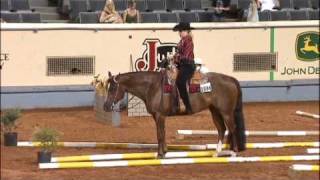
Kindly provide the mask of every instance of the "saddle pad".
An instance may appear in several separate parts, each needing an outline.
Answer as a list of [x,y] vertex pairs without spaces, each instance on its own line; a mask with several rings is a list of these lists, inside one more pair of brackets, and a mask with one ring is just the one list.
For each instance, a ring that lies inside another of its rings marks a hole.
[[165,89],[163,89],[164,93],[172,93],[172,89],[173,89],[172,85],[169,84],[165,84],[163,88]]
[[190,84],[189,87],[189,93],[199,93],[200,91],[200,84]]

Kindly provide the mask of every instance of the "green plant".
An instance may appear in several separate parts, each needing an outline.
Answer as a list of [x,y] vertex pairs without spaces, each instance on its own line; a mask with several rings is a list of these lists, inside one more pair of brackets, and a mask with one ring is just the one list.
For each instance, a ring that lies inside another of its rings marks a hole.
[[21,115],[21,110],[19,109],[11,109],[7,110],[1,117],[1,121],[2,129],[4,132],[12,132],[15,127],[16,129],[16,121]]
[[33,141],[35,141],[40,142],[42,150],[42,151],[47,152],[52,152],[57,146],[58,141],[60,134],[59,132],[54,129],[50,128],[44,128],[37,130],[33,135]]

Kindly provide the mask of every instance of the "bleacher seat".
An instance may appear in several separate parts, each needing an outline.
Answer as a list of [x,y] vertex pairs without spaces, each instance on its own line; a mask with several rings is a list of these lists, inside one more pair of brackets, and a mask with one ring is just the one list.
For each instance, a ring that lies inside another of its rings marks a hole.
[[199,21],[200,22],[212,22],[214,19],[214,12],[199,12],[197,13]]
[[182,13],[178,13],[179,21],[182,22],[197,22],[197,20],[196,13],[190,12],[180,12]]
[[294,9],[302,9],[311,8],[311,4],[309,0],[293,0],[293,5]]
[[164,11],[166,10],[165,5],[165,4],[164,0],[146,0],[147,6],[146,4],[148,11]]
[[87,24],[95,23],[99,23],[99,19],[100,13],[96,12],[81,12],[79,15],[80,19],[80,23]]
[[184,1],[185,5],[185,9],[188,11],[195,10],[202,10],[202,7],[201,0],[186,0]]
[[21,21],[21,19],[20,14],[16,13],[4,12],[1,13],[1,17],[5,22],[12,23],[20,23]]
[[259,21],[270,21],[271,19],[271,12],[266,10],[264,11],[259,11],[258,13],[259,17]]
[[292,1],[293,0],[281,0],[279,1],[280,7],[280,9],[292,9],[293,8]]
[[147,9],[145,0],[135,0],[136,4],[136,9],[142,12],[146,11]]
[[184,9],[183,0],[165,0],[166,8],[168,11],[178,11],[176,10],[181,11]]
[[94,12],[97,11],[102,11],[105,5],[105,0],[89,0],[90,10]]
[[290,20],[289,14],[288,11],[284,10],[282,11],[271,11],[271,20],[274,21],[281,21]]
[[248,9],[250,4],[250,0],[238,0],[238,4],[237,5],[238,9],[248,10],[246,9]]
[[87,2],[86,0],[70,0],[70,13],[69,15],[72,20],[74,20],[78,18],[79,17],[79,13],[82,12],[86,12],[88,11]]
[[142,12],[141,15],[142,24],[143,23],[157,23],[159,22],[158,15],[157,13],[146,12]]
[[159,19],[161,23],[174,23],[178,22],[178,18],[176,13],[159,13]]
[[319,9],[319,0],[311,0],[311,5],[313,9]]
[[1,0],[1,11],[9,11],[10,10],[9,5],[9,0]]
[[11,0],[11,9],[15,11],[28,11],[32,10],[30,8],[29,1],[27,0]]
[[40,13],[21,13],[21,18],[23,23],[41,23],[41,18]]
[[127,1],[125,0],[114,0],[114,2],[116,10],[121,12],[122,11],[126,10],[127,8]]
[[308,13],[308,19],[311,20],[319,20],[319,9],[317,10],[309,10]]
[[289,11],[290,15],[290,19],[293,20],[308,20],[308,14],[306,10],[296,10],[292,11]]

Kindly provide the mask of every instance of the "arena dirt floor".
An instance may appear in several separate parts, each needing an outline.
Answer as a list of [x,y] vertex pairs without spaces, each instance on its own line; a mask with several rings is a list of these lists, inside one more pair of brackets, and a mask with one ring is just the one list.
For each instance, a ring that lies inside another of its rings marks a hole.
[[[316,180],[320,178],[318,172],[293,173],[288,167],[294,162],[252,163],[212,164],[172,165],[162,166],[127,167],[82,169],[52,170],[39,170],[37,162],[37,148],[5,147],[1,144],[1,179],[6,180],[80,180],[133,179],[139,180],[144,179],[152,180],[169,179],[234,180]],[[117,142],[156,143],[155,123],[150,117],[143,117],[129,118],[124,111],[122,117],[121,127],[116,128],[95,119],[93,108],[71,108],[65,109],[25,110],[18,124],[19,140],[31,140],[32,134],[37,127],[49,127],[54,128],[62,132],[61,141],[92,141]],[[296,102],[294,103],[248,103],[244,105],[247,130],[319,130],[319,120],[299,116],[294,113],[298,110],[319,114],[319,102]],[[208,111],[205,111],[192,116],[169,117],[166,122],[167,142],[171,144],[193,144],[216,143],[218,137],[191,137],[180,140],[176,139],[176,129],[215,129]],[[95,154],[104,153],[149,152],[155,150],[134,150],[91,148],[59,148],[54,152],[54,156]],[[282,148],[280,149],[250,149],[239,154],[239,156],[286,155],[304,155],[306,148]],[[305,137],[248,137],[247,142],[270,142],[293,141],[319,141],[319,137],[313,136]],[[316,161],[304,163],[313,164],[320,164]]]

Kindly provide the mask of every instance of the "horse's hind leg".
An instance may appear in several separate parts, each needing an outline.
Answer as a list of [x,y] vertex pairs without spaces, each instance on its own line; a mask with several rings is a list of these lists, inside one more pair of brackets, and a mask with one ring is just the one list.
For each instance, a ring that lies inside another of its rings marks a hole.
[[218,142],[216,150],[218,154],[222,151],[222,145],[225,134],[226,128],[221,115],[214,107],[210,107],[210,111],[212,116],[213,123],[214,123],[218,131]]
[[236,130],[235,122],[233,113],[223,113],[222,116],[227,127],[229,133],[228,135],[227,142],[228,142],[230,146],[230,150],[234,153],[234,151],[238,152],[236,142],[235,130]]
[[165,117],[157,113],[158,114],[153,115],[153,117],[156,123],[157,131],[158,149],[158,158],[164,158],[165,154],[167,151],[167,149],[165,137]]

